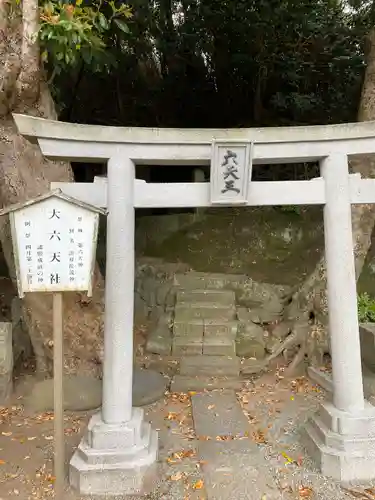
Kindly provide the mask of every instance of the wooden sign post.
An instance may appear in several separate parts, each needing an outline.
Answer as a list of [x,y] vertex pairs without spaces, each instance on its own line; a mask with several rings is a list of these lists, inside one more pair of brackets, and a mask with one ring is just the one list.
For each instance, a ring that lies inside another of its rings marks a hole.
[[55,498],[62,500],[64,495],[65,475],[64,403],[63,396],[63,379],[64,365],[63,342],[63,292],[82,291],[91,296],[96,254],[96,247],[99,218],[99,214],[105,214],[105,211],[81,202],[63,194],[60,190],[56,190],[23,203],[17,204],[0,211],[1,216],[9,213],[17,278],[18,294],[22,298],[25,293],[40,292],[52,292],[53,296],[54,396],[54,419],[55,439],[54,462],[55,486]]

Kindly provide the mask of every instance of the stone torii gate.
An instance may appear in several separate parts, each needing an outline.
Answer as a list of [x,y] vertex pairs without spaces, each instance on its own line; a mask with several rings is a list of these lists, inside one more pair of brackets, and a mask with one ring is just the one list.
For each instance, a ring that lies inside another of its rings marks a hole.
[[[327,269],[329,314],[334,394],[333,403],[325,402],[306,429],[306,446],[321,467],[322,473],[343,481],[375,479],[375,408],[365,401],[363,392],[351,219],[351,204],[375,203],[375,180],[361,178],[348,172],[348,155],[375,153],[375,122],[326,126],[224,130],[120,128],[71,124],[18,115],[14,115],[19,132],[30,140],[38,143],[47,158],[72,161],[106,161],[108,166],[107,179],[98,179],[93,183],[53,183],[53,188],[59,187],[67,194],[108,210],[105,309],[105,349],[103,371],[103,401],[101,413],[93,417],[89,425],[86,439],[82,441],[70,464],[70,481],[81,493],[104,494],[132,494],[140,490],[147,472],[157,458],[157,437],[155,431],[148,432],[141,410],[132,407],[134,245],[134,207],[205,207],[215,205],[324,205],[325,251]],[[135,179],[135,165],[211,165],[211,183],[150,184]],[[251,164],[300,162],[319,161],[322,177],[309,181],[251,182]]]

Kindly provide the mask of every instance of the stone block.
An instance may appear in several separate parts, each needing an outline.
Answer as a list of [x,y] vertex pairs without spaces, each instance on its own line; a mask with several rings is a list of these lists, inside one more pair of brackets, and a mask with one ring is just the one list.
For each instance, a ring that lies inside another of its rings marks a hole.
[[240,370],[240,360],[238,357],[220,356],[211,356],[204,355],[200,356],[193,356],[183,357],[180,362],[180,375],[199,376],[239,376]]
[[146,350],[149,352],[162,355],[170,355],[172,346],[171,319],[170,314],[163,314],[159,319],[156,327],[153,331],[149,333],[146,344]]
[[13,358],[12,335],[12,322],[0,322],[0,405],[5,403],[11,395],[13,390]]
[[259,342],[256,339],[243,337],[238,337],[236,340],[236,354],[240,357],[255,358],[258,360],[265,358],[265,351],[264,344]]
[[187,320],[183,318],[178,314],[175,317],[173,324],[173,332],[174,336],[203,336],[204,330],[204,324],[202,319],[198,318],[189,317],[189,319]]
[[241,374],[244,376],[249,376],[257,374],[267,370],[268,369],[268,365],[267,361],[263,360],[260,361],[256,359],[245,359],[241,364]]
[[172,354],[176,356],[193,355],[201,355],[203,351],[203,335],[201,336],[185,336],[175,337],[173,341],[172,348]]
[[[102,439],[100,443],[100,448],[95,448],[93,441],[88,441],[84,438],[70,461],[69,479],[72,487],[82,495],[127,496],[148,494],[153,490],[158,476],[157,472],[156,463],[158,452],[158,433],[150,429],[150,424],[143,422],[141,413],[135,409],[134,417],[135,421],[120,425],[109,425],[101,421],[100,416],[93,416],[94,422],[90,421],[88,435],[98,426],[101,430]],[[126,440],[128,429],[133,429],[135,439]]]
[[223,337],[227,337],[233,340],[236,338],[238,327],[238,321],[232,321],[218,320],[212,319],[210,320],[204,320],[204,335],[207,339],[207,337],[213,337],[218,336]]
[[180,304],[176,303],[175,312],[177,317],[182,320],[189,321],[189,319],[194,319],[194,318],[206,320],[212,319],[231,320],[235,319],[236,312],[234,307],[230,306],[212,305],[204,304],[200,307],[196,307],[190,306],[186,304]]
[[198,377],[179,375],[174,375],[171,385],[171,392],[183,392],[183,393],[191,391],[206,391],[226,389],[241,390],[244,380],[236,377]]
[[245,437],[249,432],[249,422],[243,411],[234,391],[232,390],[216,391],[201,394],[193,395],[191,399],[192,401],[192,411],[195,429],[197,436],[205,436],[214,439],[218,436],[222,436]]
[[214,306],[216,305],[229,306],[235,306],[235,292],[228,290],[181,290],[177,292],[176,301],[179,304],[192,304],[196,307],[200,307],[206,304]]
[[106,424],[101,417],[101,413],[98,413],[93,416],[90,421],[87,428],[86,439],[89,447],[98,450],[114,450],[125,449],[136,446],[142,442],[143,409],[139,408],[133,408],[132,421],[122,424]]
[[[356,422],[357,427],[352,426],[353,416],[337,410],[330,404],[326,403],[321,406],[320,410],[307,424],[302,434],[302,443],[309,454],[319,467],[323,475],[331,477],[343,483],[368,481],[374,479],[375,459],[375,436],[372,432],[372,424],[366,425],[364,415],[359,416],[362,421]],[[355,431],[352,433],[340,433],[337,425],[341,420],[341,425],[345,420],[352,421],[348,426],[344,426],[346,430]],[[368,419],[371,423],[375,409],[365,408],[368,415]],[[334,417],[341,413],[340,420]]]
[[236,357],[236,352],[235,341],[227,338],[228,337],[204,337],[203,342],[203,354],[210,356],[225,356]]

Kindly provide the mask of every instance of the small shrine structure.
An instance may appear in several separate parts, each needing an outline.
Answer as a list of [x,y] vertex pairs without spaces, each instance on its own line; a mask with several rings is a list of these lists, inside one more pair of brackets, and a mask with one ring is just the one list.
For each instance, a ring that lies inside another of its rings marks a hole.
[[[135,208],[184,207],[282,205],[324,205],[324,225],[333,380],[333,401],[323,403],[306,432],[306,446],[324,474],[343,481],[375,479],[375,408],[365,400],[363,391],[351,218],[351,204],[375,203],[375,180],[348,174],[348,156],[375,153],[375,122],[321,126],[249,129],[174,129],[124,128],[70,124],[21,115],[14,115],[19,132],[28,139],[38,143],[44,156],[52,159],[72,161],[108,162],[106,182],[82,183],[56,183],[52,186],[75,198],[108,210],[105,309],[105,350],[103,372],[103,401],[101,413],[93,417],[88,427],[88,437],[70,461],[71,482],[81,493],[104,494],[133,494],[139,491],[144,478],[157,457],[157,432],[148,430],[141,410],[132,407],[134,244]],[[186,165],[211,165],[210,182],[151,184],[135,179],[135,165],[154,165],[156,169],[170,163],[181,169]],[[320,162],[321,177],[308,181],[253,182],[251,178],[251,164]]]

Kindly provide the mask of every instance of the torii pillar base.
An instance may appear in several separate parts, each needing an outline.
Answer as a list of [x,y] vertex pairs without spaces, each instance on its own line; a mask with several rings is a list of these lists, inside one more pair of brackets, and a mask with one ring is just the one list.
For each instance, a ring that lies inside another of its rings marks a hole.
[[85,435],[73,456],[70,462],[70,485],[82,495],[129,496],[149,494],[153,489],[158,476],[157,472],[158,436],[156,431],[152,430],[150,424],[143,421],[143,410],[139,408],[133,408],[132,420],[124,424],[108,424],[103,422],[100,413],[93,416],[90,421]]
[[320,410],[308,423],[304,430],[303,443],[308,452],[320,469],[322,474],[335,479],[343,483],[357,482],[366,482],[374,479],[375,463],[375,407],[366,402],[363,410],[355,414],[344,412],[337,409],[333,404],[327,402],[322,404]]

